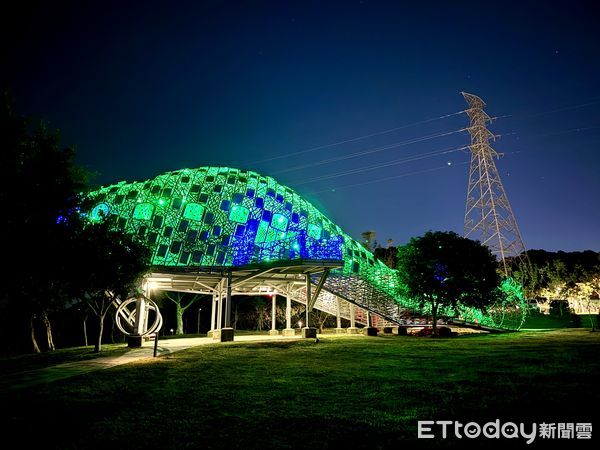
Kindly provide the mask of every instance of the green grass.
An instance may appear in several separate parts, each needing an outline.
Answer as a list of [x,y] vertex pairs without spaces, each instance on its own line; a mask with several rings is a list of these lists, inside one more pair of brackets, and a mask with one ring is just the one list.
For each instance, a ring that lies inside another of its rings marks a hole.
[[[584,406],[600,404],[600,334],[582,330],[558,330],[547,332],[527,332],[496,335],[477,335],[443,339],[418,338],[409,336],[353,337],[323,336],[320,342],[308,341],[205,345],[164,357],[93,373],[28,390],[0,394],[0,401],[8,417],[2,422],[6,430],[19,436],[20,446],[27,446],[30,440],[43,439],[47,448],[181,449],[210,448],[410,448],[425,442],[416,440],[417,420],[475,420],[481,423],[488,420],[535,422],[593,422],[595,415]],[[514,440],[494,443],[507,449],[515,446]],[[444,446],[458,442],[438,440],[426,444]],[[486,448],[495,442],[484,441]]]
[[102,344],[102,352],[95,354],[93,346],[82,347],[75,347],[36,354],[34,353],[0,358],[0,374],[8,374],[22,372],[55,365],[63,363],[94,359],[98,357],[111,356],[118,356],[129,351],[125,343],[120,344]]
[[[575,316],[571,314],[566,314],[562,316],[556,315],[541,314],[536,312],[530,312],[527,316],[522,328],[525,329],[548,329],[571,328],[585,327],[590,328],[591,326],[588,316]],[[576,320],[579,320],[579,324],[577,324]]]

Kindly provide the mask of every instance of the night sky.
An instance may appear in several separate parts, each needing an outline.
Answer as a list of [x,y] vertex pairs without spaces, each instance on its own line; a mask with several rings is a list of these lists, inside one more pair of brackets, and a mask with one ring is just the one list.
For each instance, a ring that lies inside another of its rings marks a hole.
[[[342,2],[230,1],[178,2],[49,2],[43,6],[22,2],[21,11],[2,14],[2,87],[10,89],[20,112],[44,120],[61,131],[63,144],[77,147],[77,161],[97,173],[96,184],[150,178],[165,171],[211,164],[256,170],[294,188],[355,238],[367,230],[375,230],[382,245],[391,237],[397,245],[428,230],[462,230],[468,171],[468,154],[457,149],[470,143],[466,131],[432,137],[468,126],[466,114],[454,114],[467,107],[459,91],[472,92],[486,100],[488,114],[499,117],[490,130],[503,136],[493,146],[504,155],[497,164],[527,247],[554,250],[600,250],[600,14],[593,2],[384,2],[363,0]],[[445,149],[450,151],[433,157],[428,154]]]

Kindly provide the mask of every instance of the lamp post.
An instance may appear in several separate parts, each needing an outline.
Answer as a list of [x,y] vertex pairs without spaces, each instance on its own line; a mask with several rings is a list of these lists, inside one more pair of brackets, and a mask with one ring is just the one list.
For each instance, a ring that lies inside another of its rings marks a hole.
[[198,321],[197,330],[197,334],[200,334],[200,320],[201,312],[201,308],[199,308],[198,312],[197,323]]

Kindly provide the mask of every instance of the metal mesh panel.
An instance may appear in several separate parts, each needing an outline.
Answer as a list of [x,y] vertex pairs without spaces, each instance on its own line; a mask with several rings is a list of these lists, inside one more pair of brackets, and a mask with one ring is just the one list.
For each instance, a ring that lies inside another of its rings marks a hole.
[[[294,191],[278,183],[272,178],[252,172],[222,167],[204,167],[165,173],[145,182],[120,183],[101,188],[89,194],[93,206],[85,213],[90,221],[99,221],[110,215],[114,220],[115,226],[146,240],[152,251],[152,264],[158,266],[184,267],[215,266],[241,266],[251,263],[294,259],[317,260],[331,259],[344,261],[344,267],[332,272],[324,285],[322,294],[332,293],[374,312],[391,321],[398,321],[403,310],[423,312],[416,301],[403,296],[395,271],[374,259],[373,255]],[[497,325],[492,315],[464,309],[458,312],[465,317],[478,320],[482,324]],[[503,318],[503,327],[517,327]]]

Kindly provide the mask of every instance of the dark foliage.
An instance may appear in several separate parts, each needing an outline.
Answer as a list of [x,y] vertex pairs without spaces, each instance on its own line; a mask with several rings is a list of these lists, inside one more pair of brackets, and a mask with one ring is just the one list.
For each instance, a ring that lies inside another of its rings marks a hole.
[[[21,338],[12,341],[23,342],[29,334],[34,350],[40,350],[34,338],[34,319],[43,318],[48,339],[48,347],[53,350],[49,313],[62,307],[68,299],[69,281],[67,276],[69,261],[64,249],[70,246],[72,237],[71,228],[78,225],[75,220],[67,221],[68,217],[74,215],[81,191],[84,187],[87,179],[86,173],[74,164],[74,150],[60,147],[58,132],[49,130],[43,123],[33,127],[28,118],[16,114],[6,93],[0,105],[0,202],[6,208],[0,226],[0,245],[11,263],[3,265],[5,281],[0,288],[1,316],[10,318],[10,323],[4,324]],[[29,328],[28,332],[18,332]]]
[[459,302],[464,305],[484,309],[496,301],[501,294],[498,288],[500,281],[497,271],[497,261],[488,248],[475,241],[464,238],[452,232],[430,232],[420,237],[412,238],[408,244],[398,248],[398,265],[400,282],[406,287],[408,296],[419,300],[422,306],[428,304],[432,311],[433,327],[435,332],[438,309],[443,306],[453,306]]

